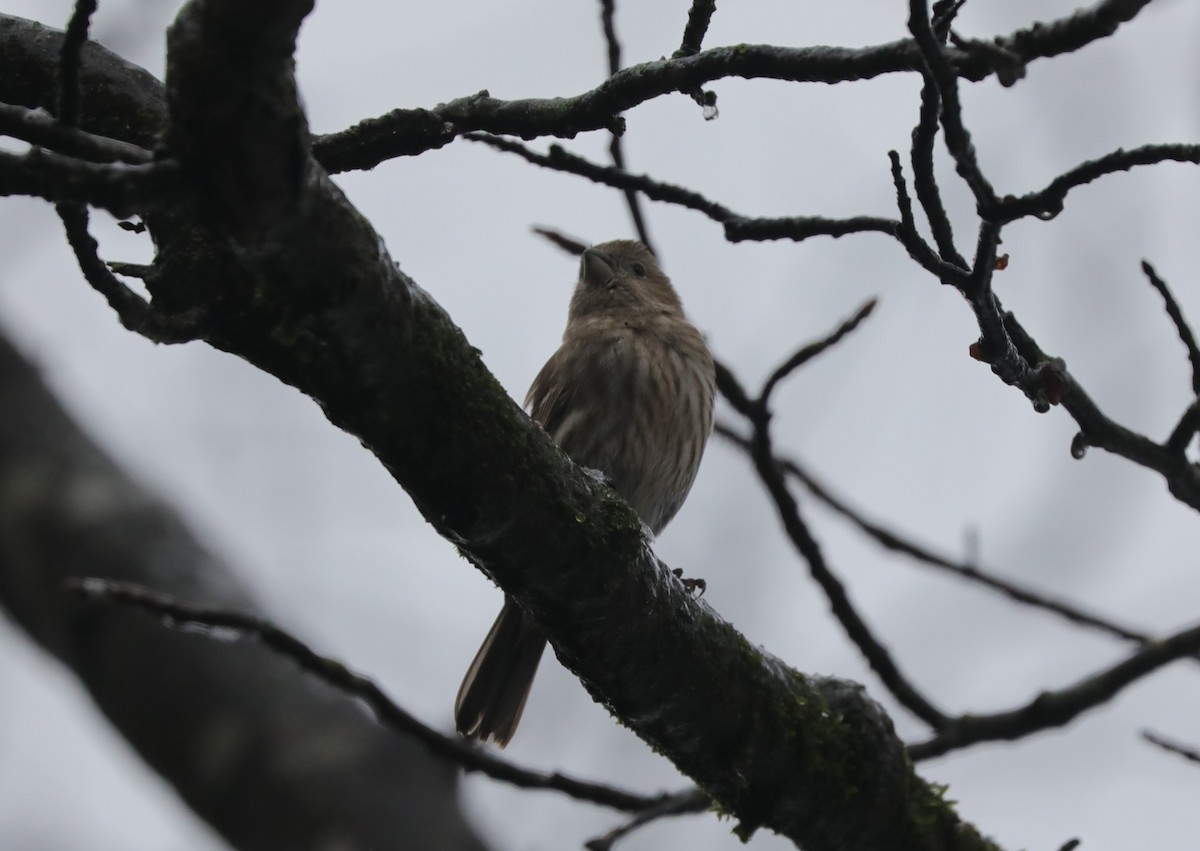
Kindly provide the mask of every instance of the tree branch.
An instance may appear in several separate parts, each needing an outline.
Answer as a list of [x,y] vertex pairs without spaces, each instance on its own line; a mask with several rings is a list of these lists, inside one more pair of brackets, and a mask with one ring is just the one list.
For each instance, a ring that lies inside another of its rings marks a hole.
[[[148,223],[162,251],[146,283],[157,301],[214,306],[206,338],[317,399],[331,421],[358,437],[402,484],[431,523],[536,616],[562,661],[631,728],[693,777],[741,822],[741,835],[765,824],[813,849],[990,847],[913,774],[884,714],[851,683],[802,676],[755,648],[701,603],[691,599],[650,552],[635,516],[613,493],[575,468],[511,402],[440,307],[395,266],[373,231],[314,161],[290,66],[295,32],[311,4],[279,0],[256,5],[251,13],[232,0],[192,0],[172,28],[169,43],[169,148],[177,154],[186,180],[184,202]],[[618,113],[646,99],[727,76],[839,81],[925,67],[948,78],[994,73],[995,57],[983,50],[923,46],[912,40],[869,49],[732,47],[626,69],[579,98],[503,102],[483,95],[404,115],[435,146],[471,129],[485,129],[526,137],[616,127]],[[971,271],[943,262],[928,247],[930,265],[969,294],[983,330],[1006,337],[1033,368],[1010,378],[1035,395],[1082,406],[1064,370],[1046,362],[987,288],[1000,225],[984,222]],[[891,220],[738,220],[724,223],[730,238],[791,238],[869,230],[900,234],[901,224]],[[1071,17],[1074,36],[1131,18],[1145,4],[1102,2]],[[1037,27],[1021,45],[1005,44],[1023,61],[1057,47]],[[389,138],[372,152],[427,149],[386,122],[374,128]],[[154,139],[162,120],[116,112],[137,129],[115,132]],[[365,133],[341,151],[341,167],[372,142]],[[604,173],[612,181],[638,179],[618,169]],[[991,362],[1007,363],[1010,352],[992,348]],[[337,144],[321,140],[322,157]],[[729,212],[695,196],[713,212]]]
[[73,127],[78,124],[81,93],[80,88],[80,69],[83,45],[87,42],[91,18],[97,8],[97,0],[75,0],[73,10],[65,32],[60,51],[57,108],[56,114],[59,120],[64,126]]
[[1060,361],[1048,357],[1010,312],[1003,317],[1014,344],[1027,361],[1037,365],[1036,369],[1047,383],[1046,391],[1067,410],[1081,429],[1072,448],[1080,458],[1088,446],[1096,446],[1159,473],[1164,479],[1173,496],[1196,510],[1200,510],[1200,473],[1180,451],[1174,451],[1126,428],[1105,415]]
[[726,237],[729,241],[784,239],[799,241],[819,235],[838,237],[853,233],[874,232],[895,235],[899,225],[895,220],[866,216],[837,219],[818,217],[754,218],[743,216],[691,190],[675,185],[657,181],[645,175],[634,175],[617,168],[599,165],[569,152],[557,145],[552,145],[547,154],[541,154],[517,142],[488,134],[468,133],[463,137],[518,156],[529,162],[546,168],[578,175],[597,183],[621,189],[635,189],[653,200],[676,204],[700,212],[724,226]]
[[1087,161],[1054,178],[1045,188],[1018,197],[1007,196],[1002,199],[996,213],[998,223],[1007,223],[1031,216],[1045,220],[1054,218],[1063,210],[1066,197],[1070,191],[1109,174],[1130,170],[1134,167],[1169,162],[1200,163],[1200,144],[1150,144],[1129,150],[1119,149],[1094,160]]
[[[307,129],[297,100],[288,51],[306,4],[278,1],[256,5],[250,15],[242,3],[193,0],[172,26],[169,41],[170,144],[202,206],[180,208],[181,218],[196,210],[187,241],[158,233],[160,275],[146,282],[152,293],[165,288],[177,299],[221,299],[205,335],[212,344],[245,359],[314,397],[332,422],[358,437],[402,484],[431,524],[534,614],[563,663],[638,734],[704,787],[739,823],[742,836],[765,825],[812,849],[958,849],[991,847],[913,773],[884,713],[852,683],[799,675],[748,642],[685,589],[650,552],[637,517],[611,490],[572,465],[506,394],[447,315],[390,260],[377,235],[305,152]],[[224,95],[236,70],[238,90]]]
[[[159,623],[82,605],[63,588],[71,579],[89,575],[142,584],[164,593],[184,594],[206,606],[260,611],[229,567],[207,551],[164,503],[124,475],[70,419],[43,384],[37,370],[0,337],[0,517],[0,606],[31,637],[71,669],[115,728],[203,819],[241,851],[309,847],[314,836],[334,836],[354,846],[386,848],[401,834],[420,847],[483,851],[457,807],[455,774],[412,739],[376,725],[353,699],[319,682],[260,646],[221,646],[198,636],[163,629]],[[196,760],[197,746],[204,747],[207,758]]]
[[1192,763],[1200,764],[1200,750],[1182,745],[1168,740],[1146,729],[1142,734],[1142,739],[1168,752],[1175,754]]
[[210,639],[228,639],[228,634],[257,641],[339,691],[365,702],[379,722],[397,735],[419,741],[433,756],[450,761],[468,772],[478,772],[520,788],[558,791],[575,799],[626,811],[643,811],[677,799],[677,795],[644,796],[558,774],[548,774],[521,769],[456,736],[442,734],[419,721],[388,697],[376,683],[346,667],[342,662],[322,656],[294,636],[264,618],[227,609],[189,605],[138,584],[95,578],[69,580],[66,588],[94,604],[107,602],[127,606],[164,618],[168,627],[199,626]]
[[[1130,629],[1110,620],[1085,611],[1077,606],[1002,578],[971,563],[957,560],[917,543],[904,535],[870,519],[836,495],[795,460],[776,455],[775,463],[788,475],[800,482],[813,496],[850,522],[882,547],[997,592],[1015,602],[1051,613],[1074,625],[1086,627],[1126,641],[1147,645],[1155,639],[1148,633]],[[750,455],[753,450],[753,442],[722,423],[717,423],[715,433]]]
[[[1152,286],[1164,300],[1165,309],[1186,349],[1192,370],[1191,384],[1194,395],[1200,398],[1200,351],[1194,334],[1168,286],[1147,260],[1141,263],[1143,272]],[[1200,146],[1196,147],[1200,153]]]
[[717,386],[722,394],[751,424],[753,431],[749,452],[757,472],[774,504],[786,533],[796,549],[809,565],[810,573],[827,597],[833,614],[885,686],[902,705],[936,731],[948,722],[947,716],[918,691],[901,671],[890,653],[874,634],[851,602],[843,585],[830,568],[816,540],[800,515],[799,506],[789,491],[781,468],[776,461],[770,433],[769,395],[780,380],[796,367],[834,345],[855,329],[869,314],[875,302],[869,302],[857,314],[824,339],[803,348],[768,378],[756,399],[751,399],[727,367],[717,364]]
[[[610,77],[621,70],[621,49],[615,27],[615,0],[601,0],[601,21],[607,47],[608,68]],[[633,188],[626,188],[623,193],[638,238],[654,254],[658,254],[651,241],[638,194]],[[614,128],[610,133],[609,151],[614,166],[621,171],[626,170],[622,140],[623,134]]]
[[1200,651],[1200,625],[1176,633],[1168,638],[1146,645],[1119,663],[1058,691],[1041,693],[1030,703],[1007,712],[984,715],[966,715],[955,719],[931,739],[909,746],[909,753],[915,762],[931,758],[981,742],[1022,738],[1034,732],[1064,725],[1086,711],[1106,703],[1126,687],[1167,664]]
[[712,801],[701,789],[690,789],[664,798],[661,802],[638,813],[630,820],[601,836],[588,841],[584,847],[590,851],[610,851],[616,842],[642,827],[663,817],[703,812],[711,807]]
[[152,210],[179,197],[179,171],[171,162],[163,162],[140,165],[92,163],[37,148],[22,154],[0,151],[0,196],[20,195],[38,197],[48,201],[84,203],[107,210],[120,219],[137,210]]
[[[485,91],[425,110],[402,109],[362,122],[349,129],[316,140],[317,157],[331,173],[354,169],[370,169],[389,158],[417,154],[446,144],[458,136],[474,130],[529,139],[545,136],[572,138],[579,133],[594,130],[623,131],[621,113],[647,101],[676,92],[695,92],[708,83],[728,77],[831,84],[865,80],[891,73],[922,71],[924,61],[921,50],[913,38],[864,48],[818,46],[801,48],[741,44],[721,47],[627,67],[593,89],[570,98],[498,100]],[[1011,84],[1013,63],[1022,67],[1035,60],[1071,52],[1114,33],[1119,25],[1133,19],[1150,0],[1102,0],[1065,18],[1035,25],[992,40],[997,49],[945,47],[944,55],[955,76],[976,82],[995,74]],[[705,98],[705,106],[714,107],[716,98]]]
[[693,0],[680,46],[674,55],[675,58],[694,55],[699,52],[713,15],[716,9],[716,0]]
[[116,278],[99,257],[97,244],[88,231],[88,209],[81,204],[63,204],[56,208],[63,225],[69,243],[88,283],[104,297],[116,313],[124,327],[156,343],[171,344],[187,342],[201,338],[205,312],[200,312],[184,315],[169,316],[156,311],[147,301]]
[[133,165],[145,165],[153,159],[151,152],[139,146],[97,135],[59,124],[45,111],[0,103],[0,134],[26,142],[33,146],[42,147],[76,159],[99,163],[121,162]]

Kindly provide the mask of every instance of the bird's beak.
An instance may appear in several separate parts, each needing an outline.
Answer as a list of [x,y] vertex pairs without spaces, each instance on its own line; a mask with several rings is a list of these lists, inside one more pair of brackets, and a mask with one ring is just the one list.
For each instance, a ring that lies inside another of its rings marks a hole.
[[581,256],[581,268],[580,273],[582,281],[595,285],[602,285],[614,277],[616,270],[615,264],[607,254],[595,248],[587,248]]

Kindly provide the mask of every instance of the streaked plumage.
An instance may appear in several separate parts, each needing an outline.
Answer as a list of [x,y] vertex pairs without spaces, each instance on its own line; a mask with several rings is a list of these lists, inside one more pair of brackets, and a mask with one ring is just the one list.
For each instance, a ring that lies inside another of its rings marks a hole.
[[[584,253],[562,344],[533,381],[525,402],[532,416],[578,465],[601,471],[656,535],[678,512],[692,485],[711,429],[715,378],[713,360],[701,333],[685,318],[679,298],[649,250],[639,242],[622,240],[597,245]],[[519,722],[545,642],[537,627],[510,597],[467,673],[456,699],[456,726],[462,735],[505,746]]]

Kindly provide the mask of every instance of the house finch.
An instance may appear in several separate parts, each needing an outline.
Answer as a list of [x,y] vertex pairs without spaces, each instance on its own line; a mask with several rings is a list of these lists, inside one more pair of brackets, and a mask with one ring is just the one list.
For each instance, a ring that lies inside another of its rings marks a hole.
[[[678,511],[693,482],[711,429],[715,379],[713,359],[700,332],[685,317],[679,297],[651,253],[641,242],[620,240],[589,247],[583,254],[562,344],[534,380],[525,402],[532,416],[578,465],[602,471],[614,488],[635,510],[656,536]],[[512,598],[508,598],[466,674],[456,699],[455,716],[458,733],[483,742],[493,738],[502,748],[512,737],[523,711],[546,641],[538,627]]]

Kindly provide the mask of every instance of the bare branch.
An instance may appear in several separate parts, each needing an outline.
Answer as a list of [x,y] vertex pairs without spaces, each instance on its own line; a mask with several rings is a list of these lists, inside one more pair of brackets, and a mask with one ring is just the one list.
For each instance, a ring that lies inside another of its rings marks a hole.
[[[119,282],[99,257],[97,244],[88,231],[89,214],[86,205],[66,201],[55,206],[64,227],[68,241],[86,278],[93,288],[102,294],[117,313],[124,326],[156,342],[184,342],[198,337],[194,324],[167,320],[157,314],[145,300]],[[81,100],[80,67],[83,47],[86,42],[91,16],[96,10],[96,0],[77,0],[60,49],[59,76],[58,121],[66,128],[77,124]]]
[[[1126,641],[1142,643],[1153,641],[1152,635],[1127,628],[1084,611],[1075,606],[1004,579],[971,563],[962,562],[931,550],[867,517],[838,496],[795,460],[777,456],[774,461],[818,499],[854,525],[878,545],[929,566],[998,592],[1017,603],[1053,613],[1071,623],[1099,631]],[[752,448],[750,441],[719,421],[715,428],[715,433],[749,454]]]
[[[852,682],[798,674],[744,637],[686,590],[654,556],[636,514],[609,489],[574,465],[515,404],[440,306],[390,259],[379,235],[316,166],[307,160],[237,183],[264,152],[304,153],[302,120],[289,56],[298,6],[278,0],[248,8],[231,0],[212,0],[211,13],[181,14],[169,38],[171,85],[172,143],[198,192],[218,211],[239,191],[248,216],[204,216],[203,250],[182,241],[162,245],[159,261],[176,264],[170,285],[175,294],[231,278],[207,339],[317,399],[327,417],[374,452],[437,531],[532,613],[559,657],[599,701],[735,815],[743,838],[765,825],[812,849],[957,851],[995,847],[956,815],[933,788],[915,775],[885,713]],[[257,101],[244,94],[220,101],[220,121],[202,121],[231,63],[235,72],[244,61],[262,88]]]
[[947,723],[947,716],[934,706],[905,677],[887,649],[874,635],[865,621],[857,612],[840,580],[831,572],[818,543],[801,517],[798,504],[788,489],[782,470],[776,462],[769,429],[770,415],[763,397],[751,400],[729,369],[717,363],[717,386],[722,394],[750,423],[753,429],[750,454],[757,472],[774,504],[788,538],[809,566],[810,573],[827,597],[834,615],[886,687],[903,706],[936,731]]
[[[673,59],[694,55],[699,52],[716,7],[715,0],[693,0],[680,46],[673,55]],[[704,120],[711,120],[717,118],[717,96],[714,91],[705,89],[700,86],[694,86],[681,90],[702,107]]]
[[[615,0],[601,0],[601,22],[607,46],[608,69],[610,78],[621,70],[621,47],[615,30]],[[651,241],[637,191],[632,188],[625,188],[623,192],[634,227],[639,239],[654,254],[658,254]],[[626,167],[622,141],[623,133],[614,128],[610,133],[609,151],[614,166],[621,171],[626,171]]]
[[[1002,578],[973,564],[957,560],[917,543],[909,538],[870,519],[836,495],[795,460],[776,456],[776,461],[787,474],[797,479],[811,494],[854,525],[884,548],[907,556],[917,561],[993,590],[1018,603],[1055,614],[1068,622],[1095,630],[1128,641],[1145,644],[1154,640],[1150,634],[1126,628],[1112,621],[1087,612],[1074,605]],[[749,454],[752,450],[752,442],[724,424],[717,423],[715,433]]]
[[[864,48],[825,47],[787,48],[770,45],[739,45],[714,48],[690,55],[629,66],[592,90],[570,98],[498,100],[485,91],[425,110],[396,110],[316,141],[317,157],[331,173],[354,169],[369,169],[391,157],[411,155],[442,146],[462,134],[477,131],[530,139],[550,135],[568,139],[582,132],[601,129],[620,132],[624,125],[619,114],[641,103],[678,91],[690,93],[715,80],[731,77],[831,84],[865,80],[889,73],[920,71],[923,67],[922,53],[914,40],[908,39]],[[1056,21],[1044,22],[993,40],[1004,52],[946,47],[944,54],[955,75],[976,82],[994,74],[1011,75],[1014,58],[1022,64],[1072,51],[1112,34],[1120,24],[1133,19],[1150,0],[1104,0]]]
[[91,19],[97,8],[97,0],[76,0],[60,49],[57,118],[64,126],[73,127],[78,123],[81,94],[80,89],[80,66],[83,47],[86,42]]
[[680,46],[673,56],[677,58],[694,55],[700,51],[703,39],[706,34],[716,7],[716,0],[693,0]]
[[464,138],[516,155],[536,165],[581,176],[598,183],[620,189],[635,188],[653,200],[671,203],[698,211],[724,226],[727,239],[734,242],[747,240],[790,239],[798,241],[821,235],[838,237],[853,233],[876,232],[894,236],[899,226],[895,220],[864,216],[841,219],[817,217],[747,218],[691,190],[671,184],[659,182],[645,175],[633,175],[616,168],[598,165],[566,151],[558,145],[552,145],[547,154],[541,154],[511,140],[486,134],[468,133]]
[[1135,167],[1166,162],[1200,163],[1200,144],[1151,144],[1128,150],[1120,149],[1096,159],[1087,161],[1055,178],[1043,189],[1019,197],[1009,196],[1004,197],[995,213],[998,222],[1006,223],[1030,216],[1051,220],[1063,210],[1066,197],[1070,191],[1106,175],[1129,170]]
[[771,395],[777,385],[795,370],[838,343],[854,330],[870,316],[877,303],[877,299],[870,299],[851,317],[845,321],[826,337],[812,343],[806,344],[774,370],[764,384],[759,394],[760,404],[767,405]]
[[610,851],[617,841],[627,836],[637,829],[663,817],[704,812],[712,807],[712,799],[700,789],[689,789],[666,797],[657,805],[644,809],[627,822],[611,830],[602,836],[585,842],[585,848],[589,851]]
[[954,20],[961,9],[965,4],[966,0],[935,0],[932,9],[931,25],[935,35],[939,41],[944,44],[948,39]]
[[1200,430],[1200,400],[1195,400],[1188,407],[1181,416],[1178,422],[1163,445],[1168,451],[1179,454],[1185,453],[1192,439]]
[[[5,616],[76,675],[98,709],[150,767],[161,774],[190,806],[236,849],[306,848],[315,836],[337,835],[354,847],[387,848],[401,834],[421,848],[483,851],[455,802],[455,771],[411,739],[384,729],[352,698],[302,672],[293,664],[257,644],[221,645],[159,626],[153,619],[107,607],[93,607],[64,592],[64,584],[83,573],[147,585],[165,593],[184,594],[206,606],[253,612],[260,610],[233,567],[205,549],[174,510],[129,477],[77,425],[50,394],[36,366],[23,357],[0,335],[0,517],[0,600]],[[219,728],[236,744],[222,759],[197,761],[194,745]]]
[[1181,757],[1190,762],[1200,764],[1200,749],[1190,747],[1168,740],[1146,729],[1141,735],[1143,739],[1160,748]]
[[[1114,34],[1121,25],[1133,20],[1152,0],[1099,0],[1089,7],[1078,8],[1070,15],[1058,20],[1040,23],[993,40],[995,44],[1026,62],[1039,58],[1048,58],[1077,51],[1083,47]],[[984,57],[973,57],[994,73],[997,67]],[[961,74],[966,79],[982,79],[969,74]],[[962,63],[961,67],[974,67],[973,63]]]
[[132,164],[147,164],[153,159],[151,153],[139,146],[97,135],[60,124],[44,111],[0,103],[0,134],[79,159],[100,163],[121,162]]
[[921,236],[918,230],[898,151],[889,151],[893,181],[900,217],[899,227],[895,230],[895,236],[904,246],[911,258],[928,271],[937,276],[942,283],[962,289],[967,281],[968,271],[965,265],[959,265],[955,260],[948,261],[939,256]]
[[928,0],[909,0],[909,13],[908,26],[921,53],[927,73],[926,84],[935,85],[940,102],[940,118],[944,130],[945,144],[956,164],[957,171],[974,194],[982,218],[989,218],[996,205],[995,192],[981,171],[970,135],[963,122],[958,90],[958,76],[932,28],[928,7]]
[[1176,633],[1169,637],[1146,645],[1119,663],[1058,691],[1043,692],[1029,703],[1007,712],[984,715],[967,715],[954,719],[931,739],[909,746],[909,753],[914,761],[921,761],[985,741],[1013,740],[1041,730],[1065,725],[1084,712],[1106,703],[1130,685],[1167,664],[1200,651],[1200,625]]
[[180,343],[198,339],[202,334],[202,317],[197,315],[169,317],[159,313],[144,299],[116,278],[98,255],[98,245],[88,232],[89,215],[86,206],[78,204],[59,204],[56,209],[63,223],[67,238],[87,282],[103,296],[116,313],[124,327],[156,343]]
[[573,256],[578,257],[586,250],[590,243],[567,235],[557,230],[542,226],[532,227],[533,232],[543,237],[564,251]]
[[[1147,261],[1142,261],[1142,269],[1151,284],[1164,300],[1166,311],[1187,351],[1192,370],[1192,389],[1195,396],[1200,397],[1200,349],[1197,345],[1195,336],[1187,322],[1178,303],[1173,296],[1167,284],[1156,272],[1152,265]],[[1200,146],[1196,146],[1199,152]]]
[[417,739],[435,755],[452,761],[468,772],[478,772],[521,788],[559,791],[573,798],[621,810],[642,811],[675,799],[678,795],[641,796],[603,785],[578,780],[559,774],[547,774],[521,769],[491,755],[487,750],[451,735],[445,735],[425,725],[394,702],[372,680],[350,670],[339,661],[320,655],[294,636],[262,617],[221,609],[193,606],[134,583],[88,578],[70,582],[67,589],[92,602],[109,602],[129,606],[164,619],[164,625],[176,628],[199,627],[211,638],[245,637],[258,641],[340,691],[361,699],[381,723],[398,733]]
[[955,247],[953,232],[935,176],[933,156],[939,121],[941,103],[936,86],[930,74],[926,71],[921,93],[921,105],[918,123],[912,133],[911,159],[914,176],[914,187],[919,201],[928,221],[942,259],[956,267],[966,268],[966,261]]
[[151,210],[168,204],[178,196],[180,172],[177,166],[169,161],[138,165],[92,163],[33,147],[23,155],[0,150],[0,196],[17,195],[37,197],[54,202],[79,202],[105,209],[121,218],[136,210]]
[[1042,383],[1047,398],[1061,404],[1079,425],[1081,432],[1076,441],[1079,449],[1096,446],[1159,473],[1164,479],[1170,491],[1177,499],[1195,509],[1200,511],[1200,473],[1182,453],[1163,446],[1117,423],[1105,415],[1059,360],[1048,357],[1013,315],[1005,314],[1005,325],[1017,349],[1028,362],[1035,364],[1034,379]]

